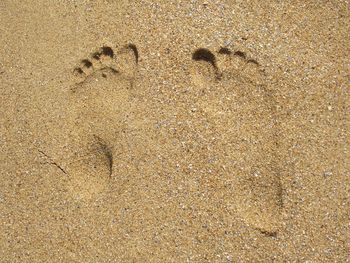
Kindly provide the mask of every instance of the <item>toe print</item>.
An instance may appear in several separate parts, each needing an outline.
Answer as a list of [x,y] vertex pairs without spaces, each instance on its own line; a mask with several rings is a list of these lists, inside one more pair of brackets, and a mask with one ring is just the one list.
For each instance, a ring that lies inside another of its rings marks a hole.
[[131,43],[120,50],[116,54],[112,48],[105,46],[101,48],[97,51],[91,54],[89,58],[81,60],[80,64],[73,71],[74,78],[75,80],[75,84],[72,89],[74,91],[87,82],[91,81],[91,80],[101,76],[105,78],[109,75],[116,75],[121,73],[123,77],[131,79],[133,78],[138,61],[138,52],[136,46]]
[[[226,47],[214,52],[200,48],[193,53],[192,78],[197,88],[198,108],[202,111],[207,123],[211,125],[220,139],[215,146],[221,156],[226,156],[223,165],[225,167],[224,178],[225,189],[227,189],[227,199],[232,200],[240,217],[249,225],[268,235],[275,235],[279,225],[282,202],[282,190],[279,171],[278,148],[278,130],[274,100],[271,92],[266,82],[265,72],[256,60],[248,57],[243,51],[232,51]],[[231,182],[228,186],[226,182]]]
[[128,161],[123,153],[123,149],[125,149],[126,140],[125,132],[128,128],[133,108],[133,104],[131,96],[134,78],[137,70],[138,54],[136,47],[131,44],[117,50],[105,46],[93,53],[87,58],[80,61],[79,65],[73,71],[74,83],[71,89],[71,97],[74,107],[74,112],[76,117],[75,126],[77,140],[80,144],[77,151],[75,160],[70,163],[71,185],[72,193],[77,197],[84,199],[94,198],[106,188],[111,180],[119,173],[126,172],[122,169]]

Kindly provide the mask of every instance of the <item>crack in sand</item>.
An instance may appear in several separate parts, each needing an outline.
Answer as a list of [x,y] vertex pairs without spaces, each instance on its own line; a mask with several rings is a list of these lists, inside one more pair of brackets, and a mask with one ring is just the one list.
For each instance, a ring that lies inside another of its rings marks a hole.
[[68,175],[68,174],[65,170],[65,169],[60,166],[57,162],[53,161],[53,159],[51,157],[41,150],[38,149],[38,152],[44,156],[47,161],[46,163],[52,165],[56,166],[59,169],[65,174]]

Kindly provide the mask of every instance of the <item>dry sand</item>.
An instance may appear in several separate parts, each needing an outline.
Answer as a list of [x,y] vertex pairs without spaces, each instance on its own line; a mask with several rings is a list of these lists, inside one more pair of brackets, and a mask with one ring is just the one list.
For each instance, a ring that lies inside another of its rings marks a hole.
[[1,101],[0,204],[0,262],[300,262],[348,262],[350,248],[350,203],[350,92],[349,81],[350,13],[348,1],[148,1],[28,0],[24,1],[2,0],[0,4],[0,97]]

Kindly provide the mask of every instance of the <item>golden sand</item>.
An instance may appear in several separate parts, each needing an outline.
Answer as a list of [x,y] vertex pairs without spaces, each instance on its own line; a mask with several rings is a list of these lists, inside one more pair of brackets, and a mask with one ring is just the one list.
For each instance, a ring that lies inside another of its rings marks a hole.
[[0,62],[1,135],[0,170],[0,262],[348,262],[350,248],[350,195],[350,100],[349,71],[350,15],[348,1],[115,1],[109,0],[93,1],[3,0],[0,4]]

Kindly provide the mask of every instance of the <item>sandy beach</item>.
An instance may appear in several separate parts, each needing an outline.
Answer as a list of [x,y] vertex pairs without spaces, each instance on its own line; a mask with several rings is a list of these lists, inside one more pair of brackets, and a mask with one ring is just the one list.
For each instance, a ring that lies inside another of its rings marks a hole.
[[22,1],[2,0],[0,6],[0,262],[348,262],[350,247],[350,16],[349,2],[345,1],[215,1],[148,1],[78,0],[70,1],[28,0]]

